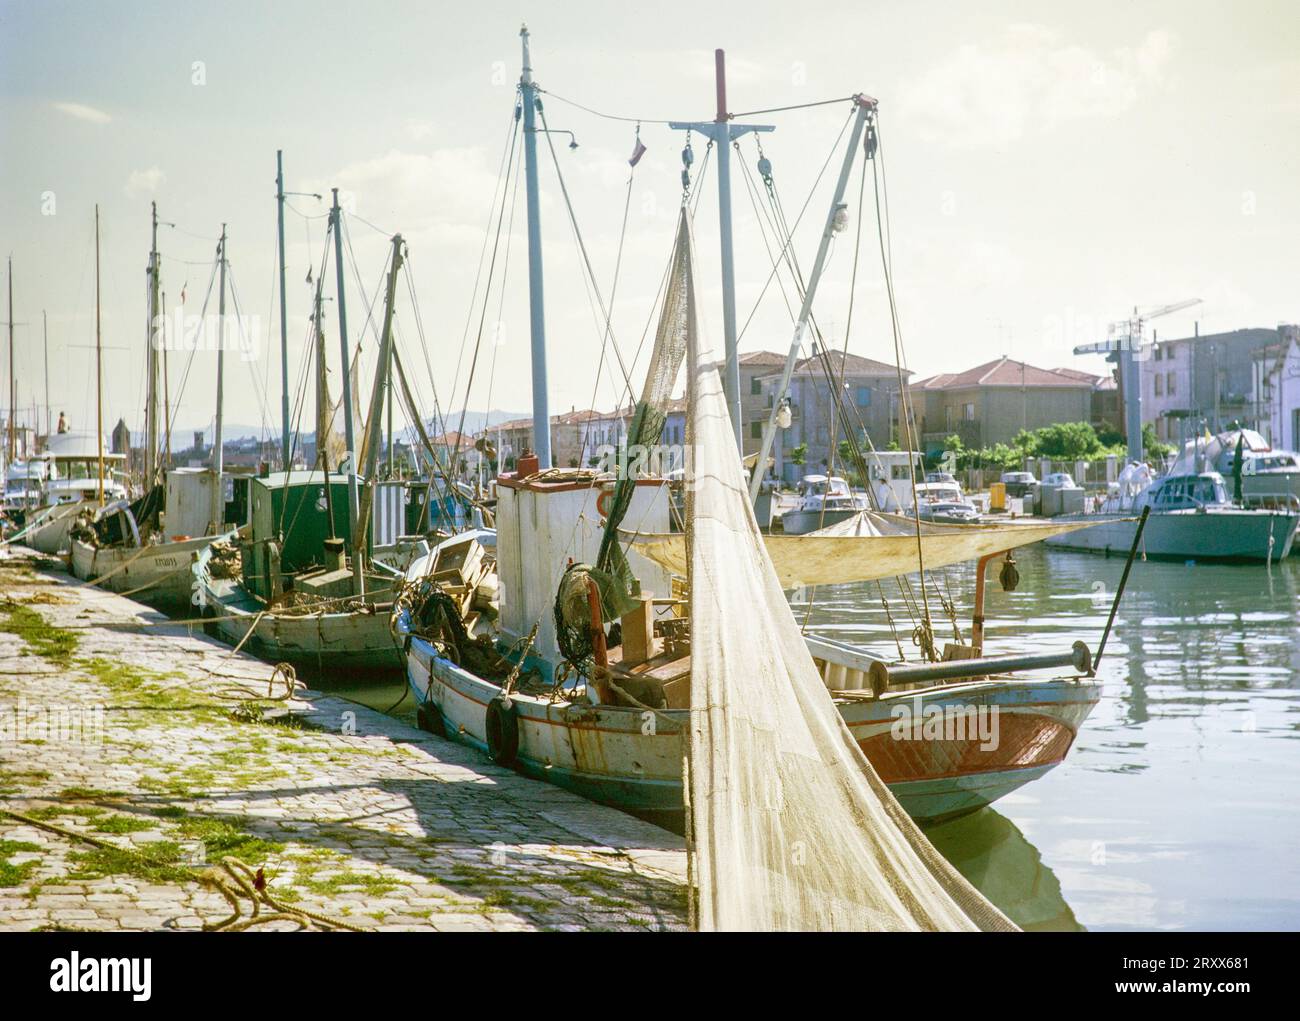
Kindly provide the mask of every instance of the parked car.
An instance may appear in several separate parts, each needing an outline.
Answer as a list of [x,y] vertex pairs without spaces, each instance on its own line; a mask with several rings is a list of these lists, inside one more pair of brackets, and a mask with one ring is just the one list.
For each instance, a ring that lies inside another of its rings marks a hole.
[[1042,482],[1045,487],[1052,486],[1071,489],[1080,488],[1076,483],[1070,473],[1066,472],[1057,472],[1047,475]]
[[1009,471],[1002,473],[1000,481],[1006,486],[1006,493],[1008,497],[1024,497],[1038,482],[1032,472],[1024,471]]

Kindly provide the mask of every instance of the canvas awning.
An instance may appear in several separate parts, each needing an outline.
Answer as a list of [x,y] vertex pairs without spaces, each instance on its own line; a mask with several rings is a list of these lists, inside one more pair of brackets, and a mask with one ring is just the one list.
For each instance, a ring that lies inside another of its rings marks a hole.
[[[867,581],[910,574],[920,570],[915,522],[907,517],[867,511],[820,531],[798,536],[766,535],[763,539],[783,588]],[[1076,521],[1049,524],[948,525],[921,523],[921,549],[926,570],[942,567],[1040,541],[1054,535],[1089,527],[1092,522]],[[634,537],[634,550],[675,574],[687,575],[685,536],[678,534],[642,534]]]

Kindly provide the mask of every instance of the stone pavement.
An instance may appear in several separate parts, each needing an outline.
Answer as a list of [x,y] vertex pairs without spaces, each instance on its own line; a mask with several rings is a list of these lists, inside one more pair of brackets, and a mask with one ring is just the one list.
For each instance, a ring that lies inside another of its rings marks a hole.
[[[0,550],[0,737],[0,806],[110,843],[100,847],[0,815],[0,929],[196,929],[230,915],[228,903],[197,877],[226,854],[263,869],[271,894],[291,907],[329,915],[367,929],[480,930],[683,929],[685,922],[685,859],[678,836],[495,765],[471,749],[428,735],[374,710],[302,689],[277,719],[282,703],[241,701],[231,686],[249,686],[265,697],[271,667],[193,631],[123,597],[76,582],[52,562],[22,549]],[[286,918],[262,928],[298,928]]]

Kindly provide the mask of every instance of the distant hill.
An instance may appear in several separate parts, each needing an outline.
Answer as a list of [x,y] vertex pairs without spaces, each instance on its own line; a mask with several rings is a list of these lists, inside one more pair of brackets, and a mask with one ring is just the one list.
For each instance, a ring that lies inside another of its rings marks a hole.
[[[488,426],[507,421],[529,417],[532,410],[514,411],[495,409],[485,412],[470,409],[465,414],[464,432],[471,434],[476,433]],[[228,422],[223,424],[223,436],[226,441],[247,437],[264,437],[272,439],[279,435],[279,423],[267,426]],[[203,426],[177,426],[172,429],[173,449],[188,447],[192,442],[194,433],[202,430],[206,442],[211,442],[213,430],[211,423]],[[446,411],[446,429],[455,431],[460,425],[460,409]],[[143,430],[132,430],[132,443],[138,447],[143,444]],[[430,420],[425,425],[432,435],[443,431],[438,424]],[[402,430],[403,437],[414,441],[413,430]],[[303,438],[314,437],[314,431],[303,430]],[[305,427],[315,422],[302,422]]]

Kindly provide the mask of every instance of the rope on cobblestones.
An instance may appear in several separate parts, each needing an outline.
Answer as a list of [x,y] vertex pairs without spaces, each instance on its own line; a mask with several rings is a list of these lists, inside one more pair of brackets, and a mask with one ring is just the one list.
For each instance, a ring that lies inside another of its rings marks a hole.
[[[270,894],[262,870],[255,870],[238,858],[226,855],[218,865],[207,870],[198,877],[200,882],[218,892],[231,906],[233,914],[217,922],[205,923],[202,931],[243,931],[255,925],[278,921],[291,921],[299,925],[302,930],[310,930],[318,926],[325,929],[339,929],[355,932],[363,932],[368,930],[338,918],[283,904]],[[239,897],[231,887],[232,881],[249,901],[250,915],[244,917]],[[263,905],[273,909],[271,913],[262,914],[261,909]]]
[[[218,922],[203,924],[203,931],[242,931],[254,925],[283,920],[295,922],[305,931],[316,927],[362,932],[364,928],[330,916],[283,904],[269,893],[262,868],[255,870],[245,862],[232,856],[224,856],[219,864],[196,874],[194,878],[200,883],[215,890],[231,905],[232,915]],[[99,848],[135,857],[150,865],[188,870],[193,867],[179,863],[161,861],[131,847],[124,847],[105,839],[7,808],[0,808],[0,814],[32,827],[56,834],[72,841],[86,843]],[[239,897],[230,887],[226,877],[233,881],[249,900],[251,911],[250,917],[244,918]],[[261,914],[262,904],[272,908],[273,913]]]

